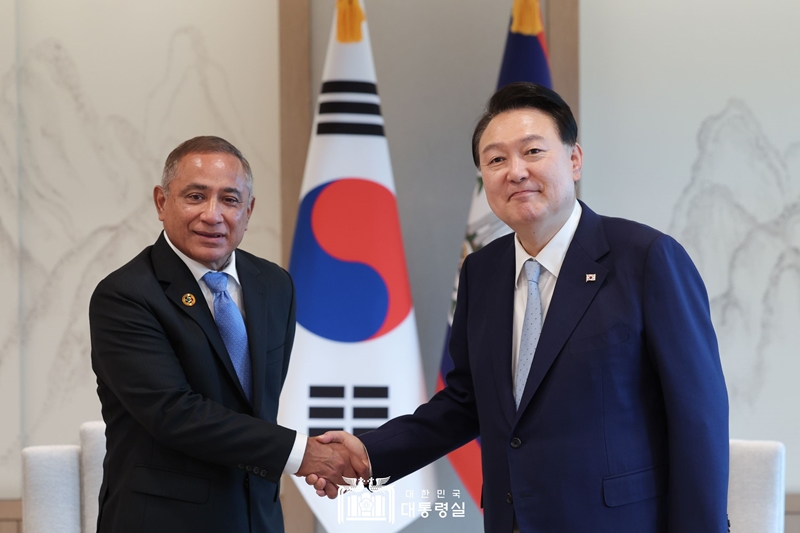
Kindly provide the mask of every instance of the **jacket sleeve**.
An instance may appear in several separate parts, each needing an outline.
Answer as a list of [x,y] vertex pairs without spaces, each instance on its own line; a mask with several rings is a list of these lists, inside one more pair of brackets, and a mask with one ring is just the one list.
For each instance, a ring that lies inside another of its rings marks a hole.
[[669,456],[668,530],[672,533],[707,532],[727,532],[727,494],[729,459],[728,400],[716,338],[711,321],[708,298],[702,279],[685,250],[672,238],[665,235],[656,239],[650,248],[646,261],[643,291],[643,304],[647,347],[659,375],[666,410]]
[[449,340],[449,350],[455,366],[445,377],[445,387],[412,414],[395,418],[373,431],[360,436],[369,454],[374,477],[390,477],[394,481],[423,467],[477,437],[479,433],[478,419],[469,360],[466,324],[468,311],[468,272],[469,256],[461,268],[456,308]]

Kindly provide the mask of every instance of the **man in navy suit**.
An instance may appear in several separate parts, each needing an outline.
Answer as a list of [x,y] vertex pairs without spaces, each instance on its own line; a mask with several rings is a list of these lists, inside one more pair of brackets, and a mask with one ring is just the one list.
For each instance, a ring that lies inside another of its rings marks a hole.
[[[454,368],[446,377],[446,387],[411,415],[399,417],[362,436],[374,477],[400,478],[477,437],[481,437],[485,529],[490,532],[571,533],[599,532],[620,533],[720,533],[727,530],[728,436],[727,395],[704,285],[690,258],[676,240],[653,229],[628,220],[599,216],[576,198],[576,184],[581,177],[582,149],[577,142],[577,127],[569,107],[555,92],[534,84],[516,83],[499,90],[492,98],[473,135],[473,158],[480,170],[490,208],[515,232],[468,256],[462,266],[450,345]],[[331,433],[321,440],[341,442],[355,452],[361,444],[348,434]],[[312,475],[306,480],[331,495],[329,482]]]
[[278,495],[281,473],[304,474],[325,470],[334,480],[336,472],[364,472],[363,464],[352,467],[343,447],[329,448],[276,422],[279,396],[287,373],[295,329],[295,290],[289,274],[277,265],[238,249],[254,206],[253,179],[249,164],[236,147],[219,137],[196,137],[181,144],[166,159],[161,185],[154,188],[154,202],[164,230],[155,243],[99,284],[90,302],[92,358],[106,429],[106,452],[99,504],[98,531],[120,533],[283,532],[283,519]]

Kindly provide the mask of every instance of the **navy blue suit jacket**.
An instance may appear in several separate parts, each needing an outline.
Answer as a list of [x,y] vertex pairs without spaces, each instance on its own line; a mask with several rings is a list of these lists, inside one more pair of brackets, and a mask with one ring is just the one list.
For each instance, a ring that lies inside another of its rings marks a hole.
[[[247,401],[213,317],[198,284],[185,263],[172,250],[162,235],[155,244],[103,280],[96,289],[89,304],[93,368],[96,374],[107,438],[103,480],[99,501],[98,531],[119,533],[284,532],[278,492],[279,479],[295,440],[295,431],[276,425],[278,400],[286,374],[295,331],[294,287],[288,273],[278,266],[238,249],[236,259],[245,310],[253,380],[253,404]],[[196,302],[187,306],[182,298],[188,293],[194,295]]]
[[727,395],[704,284],[687,254],[675,240],[651,228],[626,220],[598,216],[584,205],[582,216],[559,275],[519,409],[513,401],[511,353],[515,262],[513,235],[498,239],[466,258],[462,268],[449,349],[456,367],[446,376],[446,387],[412,415],[397,418],[363,437],[376,477],[404,476],[474,438],[481,436],[485,531],[510,533],[515,516],[522,533],[583,533],[587,531],[617,533],[721,533],[727,530],[726,518],[729,444]]

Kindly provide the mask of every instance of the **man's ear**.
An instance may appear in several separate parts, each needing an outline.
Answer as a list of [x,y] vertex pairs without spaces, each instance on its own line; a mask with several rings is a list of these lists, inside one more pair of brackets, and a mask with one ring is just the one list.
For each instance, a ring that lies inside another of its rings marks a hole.
[[253,211],[255,203],[255,197],[253,196],[252,195],[249,201],[249,205],[247,211],[247,219],[249,220],[250,217]]
[[582,165],[582,150],[581,146],[576,142],[572,149],[571,156],[573,180],[575,183],[581,179]]
[[158,213],[158,217],[160,221],[164,221],[164,208],[166,200],[166,195],[164,189],[159,185],[154,187],[153,193],[153,197],[156,208]]

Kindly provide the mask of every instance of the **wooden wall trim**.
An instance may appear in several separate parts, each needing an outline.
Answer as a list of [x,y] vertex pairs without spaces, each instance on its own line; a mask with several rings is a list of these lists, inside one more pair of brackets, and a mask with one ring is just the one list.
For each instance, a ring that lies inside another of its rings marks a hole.
[[[570,107],[580,130],[580,90],[579,67],[579,0],[557,0],[553,1],[545,0],[543,11],[553,89],[561,95]],[[581,195],[580,181],[576,185],[576,191],[579,199]]]
[[279,28],[280,122],[280,178],[281,200],[281,238],[282,264],[287,267],[289,259],[310,133],[312,117],[311,107],[310,24],[310,0],[279,0]]
[[[543,11],[553,89],[561,95],[570,107],[580,130],[580,90],[579,67],[579,0],[561,0],[547,1],[543,3]],[[581,198],[581,186],[579,181],[576,185],[577,196]]]
[[544,9],[545,29],[547,39],[551,74],[554,90],[559,93],[570,106],[576,119],[580,124],[579,115],[580,108],[579,93],[579,0],[558,0],[547,2]]
[[[279,0],[278,7],[279,12],[280,140],[281,246],[282,265],[288,268],[299,198],[311,129],[311,118],[310,13],[310,0]],[[314,515],[288,476],[283,476],[281,496],[286,531],[301,533],[313,533],[315,528]]]
[[800,494],[796,493],[791,493],[786,495],[785,514],[788,515],[800,515]]
[[0,500],[0,533],[22,533],[22,505],[21,500]]
[[22,504],[21,500],[0,500],[0,521],[22,521]]

